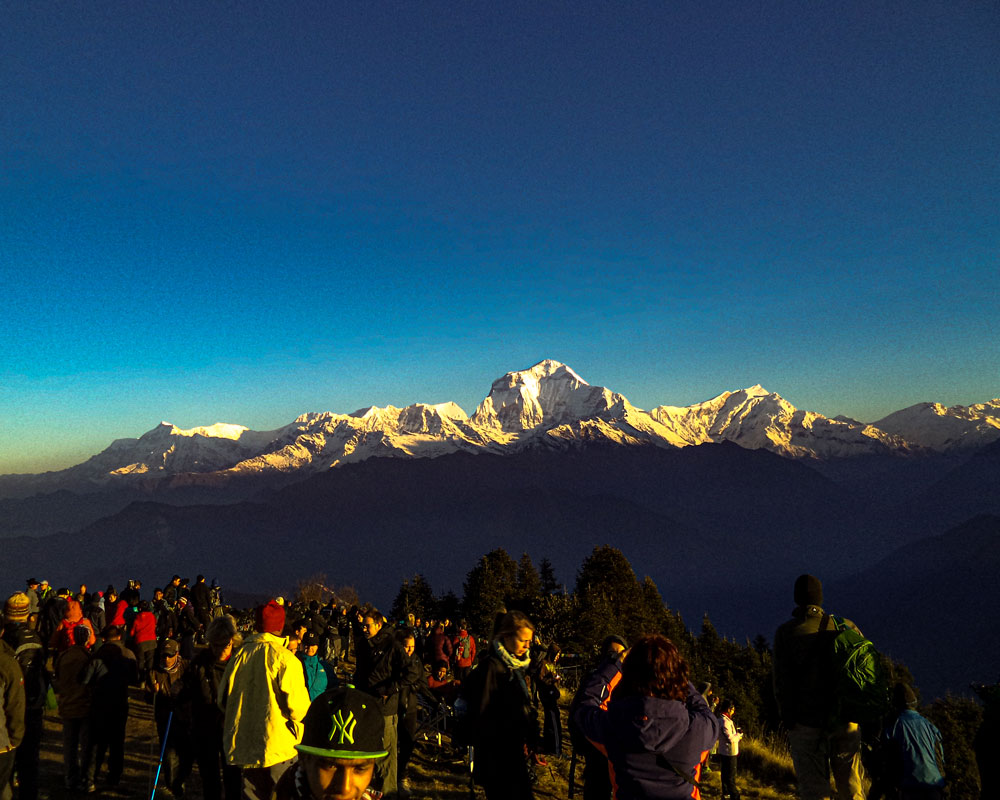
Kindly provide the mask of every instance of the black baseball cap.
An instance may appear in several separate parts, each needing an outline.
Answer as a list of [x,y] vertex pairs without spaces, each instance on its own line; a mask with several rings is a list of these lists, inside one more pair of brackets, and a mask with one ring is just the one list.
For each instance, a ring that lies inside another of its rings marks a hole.
[[384,719],[376,698],[359,690],[347,687],[330,690],[318,696],[312,703],[304,719],[304,731],[301,743],[294,747],[300,752],[327,758],[358,759],[375,759],[384,757],[389,753],[382,745]]

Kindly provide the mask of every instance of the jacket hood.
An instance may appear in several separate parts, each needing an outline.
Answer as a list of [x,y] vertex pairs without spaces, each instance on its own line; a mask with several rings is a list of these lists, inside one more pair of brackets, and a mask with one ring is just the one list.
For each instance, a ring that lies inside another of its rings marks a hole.
[[66,601],[67,605],[64,615],[64,619],[69,622],[76,623],[80,621],[83,616],[80,603],[74,599],[69,599]]

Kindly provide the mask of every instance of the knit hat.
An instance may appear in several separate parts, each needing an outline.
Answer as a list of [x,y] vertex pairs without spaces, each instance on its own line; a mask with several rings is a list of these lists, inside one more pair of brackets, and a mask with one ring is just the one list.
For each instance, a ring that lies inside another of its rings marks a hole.
[[802,574],[796,580],[794,586],[794,601],[799,606],[821,606],[823,601],[822,585],[819,579],[809,574]]
[[385,757],[388,752],[382,745],[384,726],[383,716],[378,706],[378,701],[370,695],[353,688],[338,688],[323,693],[312,702],[304,719],[304,729],[302,742],[294,747],[300,752],[327,758],[373,759]]
[[9,622],[23,622],[27,621],[30,605],[28,596],[23,592],[16,592],[7,599],[4,608],[4,617]]
[[285,618],[285,609],[273,600],[265,605],[258,607],[255,612],[255,625],[258,631],[262,633],[270,633],[276,635],[281,635],[284,626]]

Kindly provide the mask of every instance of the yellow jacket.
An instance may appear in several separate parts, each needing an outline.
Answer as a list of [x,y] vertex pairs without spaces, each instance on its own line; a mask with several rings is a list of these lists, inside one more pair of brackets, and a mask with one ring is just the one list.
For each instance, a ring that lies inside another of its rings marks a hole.
[[269,633],[256,633],[247,637],[243,646],[231,659],[223,675],[218,702],[225,714],[223,742],[227,759],[230,764],[246,767],[268,767],[296,757],[295,745],[301,741],[303,728],[301,723],[310,705],[302,664],[284,645],[284,639]]

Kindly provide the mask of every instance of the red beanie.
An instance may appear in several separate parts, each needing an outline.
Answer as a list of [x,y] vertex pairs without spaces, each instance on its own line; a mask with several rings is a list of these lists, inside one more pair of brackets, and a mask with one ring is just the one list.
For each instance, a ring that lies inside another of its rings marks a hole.
[[260,606],[256,609],[255,616],[255,622],[257,630],[262,633],[270,633],[276,635],[281,635],[284,626],[285,618],[285,609],[273,600],[271,600],[266,605]]

